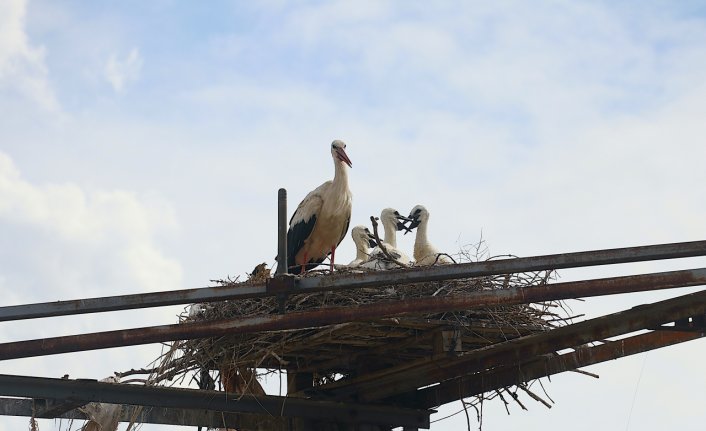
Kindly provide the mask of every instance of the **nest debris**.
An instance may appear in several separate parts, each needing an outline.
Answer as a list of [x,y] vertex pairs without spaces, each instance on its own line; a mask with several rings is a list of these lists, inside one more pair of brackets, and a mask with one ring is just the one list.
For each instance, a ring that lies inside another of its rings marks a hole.
[[[338,324],[321,327],[239,334],[203,339],[176,341],[157,362],[159,366],[151,379],[155,384],[164,384],[168,381],[194,380],[201,386],[219,384],[223,374],[238,370],[251,380],[244,383],[245,389],[259,386],[256,380],[266,374],[281,371],[313,373],[315,386],[352,377],[369,370],[390,367],[413,360],[438,354],[440,349],[451,354],[460,354],[493,344],[560,326],[570,320],[569,312],[560,300],[540,303],[483,307],[460,311],[402,316]],[[354,307],[366,304],[392,303],[413,298],[462,295],[471,292],[536,286],[545,284],[557,276],[552,270],[452,280],[403,284],[393,286],[297,294],[288,296],[284,312],[289,313],[333,307]],[[279,314],[281,305],[275,297],[232,300],[201,304],[179,315],[179,323]],[[499,398],[507,404],[506,398],[511,398],[524,409],[516,394],[521,391],[545,405],[551,405],[529,390],[533,382],[485,394],[464,402],[464,407],[478,408],[484,400]],[[483,241],[457,254],[456,261],[466,262],[490,259]],[[270,276],[268,270],[259,264],[246,285]],[[225,286],[242,284],[237,280],[229,279],[216,281]],[[322,275],[329,271],[309,271],[306,276]],[[360,269],[343,269],[336,272],[360,272]],[[213,378],[211,372],[222,376]]]

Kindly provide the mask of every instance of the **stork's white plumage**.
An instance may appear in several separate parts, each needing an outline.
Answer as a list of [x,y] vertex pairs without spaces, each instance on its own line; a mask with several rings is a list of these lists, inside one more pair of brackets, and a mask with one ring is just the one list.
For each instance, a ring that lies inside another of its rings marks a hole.
[[373,236],[367,227],[360,225],[354,227],[351,231],[351,236],[356,246],[356,258],[349,263],[348,267],[357,267],[369,260],[370,256],[370,248],[375,247],[376,243]]
[[348,180],[348,168],[353,166],[345,151],[346,144],[338,139],[331,143],[331,152],[335,168],[334,179],[327,181],[309,193],[299,205],[290,219],[289,228],[287,235],[288,268],[291,273],[300,274],[317,266],[330,254],[330,267],[333,272],[335,253],[336,248],[346,235],[349,225],[352,207],[352,194],[349,189]]
[[[406,221],[412,221],[408,218],[400,215],[398,211],[392,208],[386,208],[381,211],[380,220],[384,229],[384,236],[383,245],[389,254],[397,261],[407,266],[410,262],[410,257],[397,248],[396,234],[398,230],[407,229],[401,220]],[[380,261],[379,269],[387,269],[398,268],[399,266],[386,260],[386,257],[380,248],[376,247],[371,254],[372,258]]]
[[408,229],[417,228],[413,254],[417,265],[448,264],[453,262],[449,258],[443,255],[433,246],[429,242],[427,236],[427,231],[429,216],[428,210],[423,205],[417,205],[411,211],[409,217],[412,221]]

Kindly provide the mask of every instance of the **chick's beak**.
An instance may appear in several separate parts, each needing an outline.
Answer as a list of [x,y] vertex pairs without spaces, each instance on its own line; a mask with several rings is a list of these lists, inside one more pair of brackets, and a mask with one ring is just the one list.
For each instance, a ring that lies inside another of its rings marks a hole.
[[338,159],[343,162],[347,164],[348,166],[352,168],[352,163],[348,157],[344,149],[342,148],[336,148],[336,154]]
[[399,222],[398,220],[397,227],[397,231],[405,230],[405,233],[412,231],[405,225],[405,222]]
[[406,222],[411,222],[414,220],[413,219],[398,214],[394,217],[396,217],[398,221],[396,227],[398,232],[399,231],[403,230],[407,231],[405,233],[409,232],[411,230],[406,226]]
[[406,225],[405,228],[406,229],[405,234],[406,234],[416,227],[420,224],[420,221],[418,219],[414,218],[411,219],[411,224],[407,227]]

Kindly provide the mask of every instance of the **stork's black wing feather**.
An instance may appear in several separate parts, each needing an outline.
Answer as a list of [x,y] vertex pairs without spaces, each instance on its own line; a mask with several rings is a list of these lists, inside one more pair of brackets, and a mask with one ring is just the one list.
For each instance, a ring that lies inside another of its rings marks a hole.
[[[290,226],[290,227],[287,233],[287,264],[289,272],[293,274],[301,274],[301,266],[295,264],[295,257],[304,245],[305,240],[310,236],[316,222],[316,215],[312,215],[308,220],[302,220]],[[307,266],[307,270],[315,267],[318,265]]]

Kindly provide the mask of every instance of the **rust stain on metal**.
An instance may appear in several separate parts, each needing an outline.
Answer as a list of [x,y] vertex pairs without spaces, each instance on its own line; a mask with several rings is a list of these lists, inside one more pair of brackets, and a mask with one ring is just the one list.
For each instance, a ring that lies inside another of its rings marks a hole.
[[[218,336],[229,334],[281,330],[320,326],[410,314],[418,314],[460,310],[492,305],[526,303],[580,297],[688,286],[706,283],[706,269],[694,270],[564,283],[527,288],[487,291],[455,297],[441,296],[407,300],[402,302],[368,304],[357,307],[334,307],[312,311],[224,320],[178,324],[39,339],[0,344],[0,360],[123,346]],[[596,338],[607,331],[605,327],[596,326],[593,330]],[[579,346],[581,337],[576,337],[571,341]],[[689,315],[697,315],[695,311]]]
[[412,399],[408,396],[400,396],[389,401],[402,400],[418,408],[429,408],[496,389],[510,386],[535,379],[603,362],[701,338],[705,334],[665,331],[655,331],[596,346],[579,348],[574,351],[560,355],[544,355],[526,359],[521,365],[514,364],[473,375],[469,374],[454,377],[436,386],[412,392]]
[[295,293],[296,289],[296,276],[285,273],[266,280],[266,293],[275,293],[279,294],[284,293]]
[[534,334],[486,347],[456,358],[435,358],[414,361],[404,365],[370,374],[346,381],[336,382],[320,387],[319,390],[327,390],[336,395],[344,398],[356,394],[357,399],[365,401],[374,401],[413,390],[417,387],[433,384],[453,377],[509,364],[516,364],[520,358],[530,358],[568,348],[651,327],[685,317],[703,314],[706,310],[706,290],[652,304],[562,327],[547,332]]

